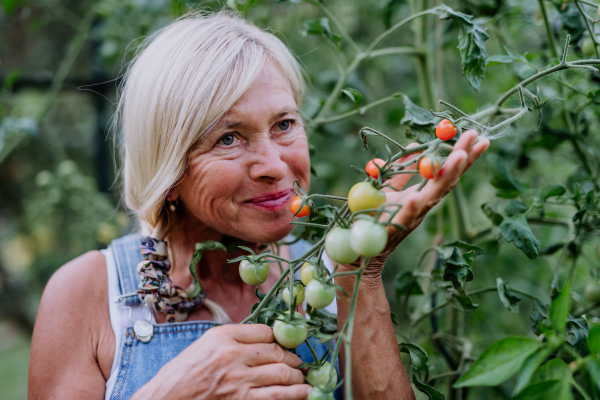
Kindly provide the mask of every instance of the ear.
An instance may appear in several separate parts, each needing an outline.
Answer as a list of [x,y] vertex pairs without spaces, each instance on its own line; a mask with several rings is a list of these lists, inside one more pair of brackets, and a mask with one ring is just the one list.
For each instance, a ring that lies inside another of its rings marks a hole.
[[167,200],[171,202],[175,202],[179,197],[179,193],[178,186],[175,186],[170,189],[166,196]]

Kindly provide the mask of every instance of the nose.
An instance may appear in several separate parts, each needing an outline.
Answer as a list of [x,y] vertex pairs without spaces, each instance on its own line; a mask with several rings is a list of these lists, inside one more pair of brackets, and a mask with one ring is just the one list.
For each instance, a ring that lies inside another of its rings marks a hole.
[[282,154],[278,145],[268,138],[254,143],[252,154],[252,159],[250,167],[250,175],[251,179],[256,181],[279,182],[286,176],[288,167],[287,163],[282,160]]

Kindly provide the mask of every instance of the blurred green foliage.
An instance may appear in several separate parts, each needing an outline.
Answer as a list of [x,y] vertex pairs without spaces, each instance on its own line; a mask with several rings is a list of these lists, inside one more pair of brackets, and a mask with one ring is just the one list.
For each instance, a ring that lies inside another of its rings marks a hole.
[[[13,347],[0,347],[0,360],[26,364],[27,352],[20,337],[30,335],[42,289],[55,269],[86,251],[102,248],[114,238],[134,229],[121,203],[109,127],[120,75],[142,38],[192,9],[220,10],[218,1],[184,2],[177,0],[2,0],[0,12],[0,162],[0,327],[19,327],[21,335],[11,328],[7,335],[16,338]],[[451,195],[430,213],[421,226],[408,237],[389,261],[383,276],[401,340],[410,331],[408,318],[445,301],[446,284],[434,272],[451,261],[452,246],[444,247],[440,258],[432,251],[419,261],[425,249],[461,239],[474,243],[485,250],[470,266],[475,278],[468,285],[468,292],[496,285],[499,276],[512,287],[536,296],[547,306],[571,272],[571,310],[574,314],[592,306],[582,297],[585,284],[599,278],[598,228],[598,181],[600,162],[600,95],[598,74],[579,70],[549,76],[528,88],[544,101],[559,98],[500,133],[485,158],[472,167]],[[398,92],[425,110],[444,108],[437,103],[441,98],[471,114],[486,107],[520,81],[557,62],[566,33],[572,34],[570,60],[585,58],[579,48],[588,28],[576,5],[560,1],[502,0],[450,0],[447,5],[476,19],[486,30],[487,69],[477,92],[464,77],[459,48],[460,25],[431,15],[414,22],[386,38],[380,47],[414,49],[366,60],[348,77],[346,95],[335,99],[329,116],[340,115]],[[298,1],[228,1],[258,26],[272,31],[290,47],[303,66],[309,86],[301,111],[307,122],[317,115],[355,51],[336,26],[318,7]],[[478,307],[466,315],[448,306],[410,332],[411,339],[429,353],[430,377],[457,368],[457,360],[470,362],[491,343],[508,335],[533,335],[530,312],[544,311],[537,302],[517,301],[504,291],[504,299],[490,292],[473,298]],[[384,142],[370,137],[369,152],[364,152],[357,131],[366,125],[408,144],[404,97],[398,97],[338,122],[323,124],[308,132],[313,149],[312,162],[316,174],[310,191],[343,196],[364,175],[349,166],[363,167],[372,156],[388,157]],[[324,3],[362,49],[383,31],[409,15],[439,3],[432,0],[328,0]],[[561,184],[569,191],[544,203],[527,216],[532,235],[539,241],[539,255],[533,259],[507,241],[505,219],[518,217],[540,199],[540,191],[549,184]],[[492,388],[450,389],[454,378],[429,382],[453,399],[509,399],[516,378]],[[8,398],[24,397],[24,378],[0,380]],[[594,310],[586,312],[587,324],[578,331],[566,324],[574,342],[587,335],[587,326],[598,321]],[[406,289],[407,282],[419,283],[419,289]],[[544,3],[549,22],[547,26],[540,5]],[[516,96],[505,107],[519,107]],[[585,11],[595,18],[596,10],[585,5]],[[471,350],[466,359],[460,355],[467,347]]]

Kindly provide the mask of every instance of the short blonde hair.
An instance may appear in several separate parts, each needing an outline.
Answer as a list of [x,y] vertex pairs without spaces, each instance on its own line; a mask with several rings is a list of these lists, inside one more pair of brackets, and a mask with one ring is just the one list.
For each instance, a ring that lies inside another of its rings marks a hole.
[[187,14],[145,40],[124,76],[115,122],[121,131],[121,151],[123,159],[124,197],[127,206],[137,214],[143,233],[162,239],[176,222],[176,213],[169,213],[166,207],[166,196],[182,177],[186,168],[190,150],[201,138],[243,95],[259,74],[267,61],[277,67],[286,78],[299,105],[304,89],[304,83],[298,62],[288,49],[275,35],[261,30],[232,12],[222,11],[213,14],[200,12]]

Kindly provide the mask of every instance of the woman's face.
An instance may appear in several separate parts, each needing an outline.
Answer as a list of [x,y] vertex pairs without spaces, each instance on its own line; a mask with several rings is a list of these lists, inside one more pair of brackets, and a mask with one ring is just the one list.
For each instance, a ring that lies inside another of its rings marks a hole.
[[186,222],[198,222],[223,234],[233,236],[250,242],[267,243],[279,240],[292,230],[289,204],[294,195],[292,184],[296,179],[307,192],[310,181],[310,166],[307,140],[293,92],[282,73],[270,64],[266,64],[262,72],[248,90],[235,104],[215,127],[202,138],[189,156],[189,164],[185,175],[174,193],[183,204]]

